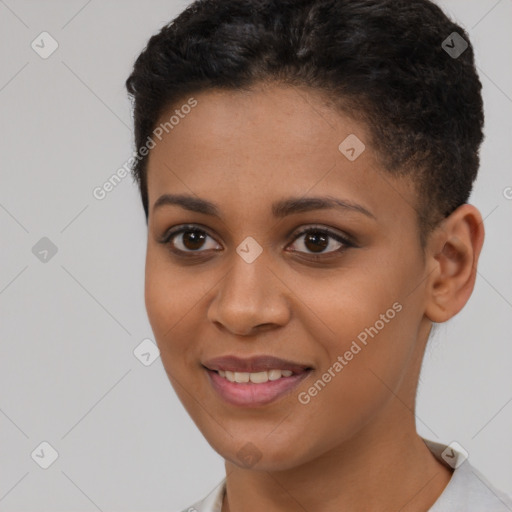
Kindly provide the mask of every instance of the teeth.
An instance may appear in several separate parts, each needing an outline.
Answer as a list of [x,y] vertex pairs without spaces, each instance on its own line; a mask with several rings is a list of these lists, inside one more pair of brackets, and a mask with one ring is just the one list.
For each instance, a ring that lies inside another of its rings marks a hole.
[[249,382],[250,376],[250,374],[246,373],[239,372],[235,372],[234,375],[234,380],[237,382],[244,383]]
[[280,370],[273,369],[268,371],[268,379],[272,381],[275,380],[279,380],[277,379],[281,378],[281,370]]
[[[268,381],[269,379],[268,372],[266,371],[262,371],[262,372],[246,374],[246,373],[242,375],[249,375],[250,381],[254,383],[263,383]],[[236,375],[235,373],[235,379],[237,374]]]
[[244,383],[252,382],[253,383],[264,383],[269,380],[272,381],[277,380],[282,377],[289,377],[294,373],[290,370],[270,369],[272,370],[252,373],[244,372],[237,372],[218,370],[218,374],[231,382]]

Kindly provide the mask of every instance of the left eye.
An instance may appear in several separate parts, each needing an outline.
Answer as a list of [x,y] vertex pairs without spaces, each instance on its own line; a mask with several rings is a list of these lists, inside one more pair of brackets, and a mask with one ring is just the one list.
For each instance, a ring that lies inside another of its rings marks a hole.
[[[303,241],[299,243],[299,247],[303,246],[311,252],[306,252],[306,254],[314,256],[318,254],[323,255],[321,254],[340,252],[345,248],[354,246],[349,240],[338,234],[324,228],[308,228],[299,233],[294,240],[304,237]],[[332,250],[325,251],[329,246]]]

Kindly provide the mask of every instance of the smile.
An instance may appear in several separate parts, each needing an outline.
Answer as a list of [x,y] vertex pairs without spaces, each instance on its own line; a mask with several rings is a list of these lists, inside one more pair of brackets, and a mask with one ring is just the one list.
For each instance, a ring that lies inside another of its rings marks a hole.
[[210,383],[215,393],[226,403],[240,407],[258,407],[273,403],[292,392],[299,384],[305,378],[310,374],[311,370],[306,370],[296,374],[289,370],[274,369],[257,372],[236,372],[220,370],[212,370],[205,368]]

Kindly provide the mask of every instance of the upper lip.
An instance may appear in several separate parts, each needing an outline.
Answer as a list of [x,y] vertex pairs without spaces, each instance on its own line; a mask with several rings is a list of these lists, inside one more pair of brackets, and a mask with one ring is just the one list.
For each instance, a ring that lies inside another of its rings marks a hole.
[[220,370],[226,371],[254,373],[274,369],[289,370],[295,373],[301,373],[311,368],[309,365],[307,365],[267,355],[254,356],[249,358],[242,358],[232,355],[224,356],[210,359],[202,363],[208,369],[217,371]]

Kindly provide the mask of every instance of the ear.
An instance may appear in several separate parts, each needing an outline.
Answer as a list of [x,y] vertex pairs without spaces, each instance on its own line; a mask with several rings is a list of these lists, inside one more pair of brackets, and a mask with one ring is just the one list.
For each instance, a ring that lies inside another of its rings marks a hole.
[[425,314],[431,321],[439,323],[445,322],[457,314],[464,306],[468,300],[473,290],[476,277],[478,261],[484,239],[484,230],[483,221],[479,210],[472,205],[464,204],[458,208],[439,225],[432,234],[427,245],[427,268],[429,273],[426,286],[426,299]]

